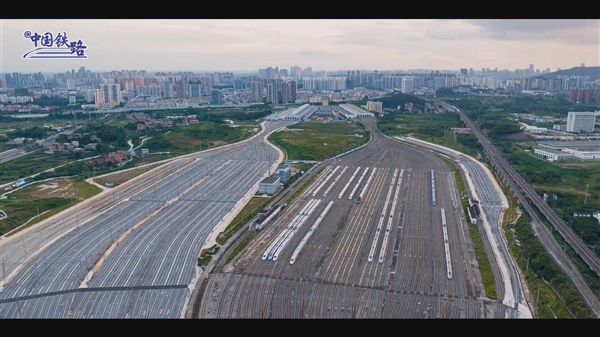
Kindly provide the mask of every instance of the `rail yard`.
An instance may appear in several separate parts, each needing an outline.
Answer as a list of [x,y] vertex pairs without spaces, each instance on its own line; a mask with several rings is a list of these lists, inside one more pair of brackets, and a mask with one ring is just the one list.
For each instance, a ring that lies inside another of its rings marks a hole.
[[[189,286],[198,273],[197,258],[202,245],[208,236],[262,177],[266,176],[278,160],[278,152],[265,142],[264,133],[254,138],[230,147],[186,157],[160,167],[150,175],[144,175],[119,189],[117,194],[99,198],[79,208],[50,219],[44,225],[27,229],[2,243],[0,255],[2,267],[2,291],[0,295],[0,318],[180,318],[191,291]],[[266,133],[290,123],[280,122],[267,122],[264,129]]]
[[[495,318],[516,317],[517,305],[512,301],[491,300],[486,297],[453,173],[442,161],[429,153],[384,137],[376,128],[375,118],[358,118],[372,134],[372,139],[365,147],[341,157],[330,160],[324,170],[311,185],[290,204],[280,211],[276,217],[231,264],[217,267],[209,276],[203,293],[197,304],[199,318]],[[493,273],[500,274],[500,268],[496,267]],[[502,209],[497,207],[498,219]],[[492,189],[485,193],[498,192]]]
[[485,155],[501,177],[533,220],[532,225],[534,233],[538,234],[545,249],[563,272],[573,283],[595,315],[600,318],[600,301],[585,280],[578,268],[567,254],[561,249],[559,244],[548,231],[534,207],[545,217],[582,259],[596,274],[600,275],[600,260],[582,240],[565,223],[556,213],[514,169],[491,143],[476,127],[463,112],[450,104],[442,103],[446,106],[456,111],[467,126],[471,128],[484,148]]

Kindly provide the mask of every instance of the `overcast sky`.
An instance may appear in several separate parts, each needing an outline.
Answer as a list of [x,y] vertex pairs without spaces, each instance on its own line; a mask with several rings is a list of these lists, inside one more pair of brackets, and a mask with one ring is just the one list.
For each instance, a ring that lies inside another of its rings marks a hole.
[[[486,68],[510,69],[527,68],[532,63],[539,69],[570,68],[584,63],[588,66],[598,66],[600,58],[600,20],[6,20],[1,20],[0,72],[60,72],[83,66],[92,71],[104,71],[130,69],[154,71],[161,70],[253,71],[270,66],[284,68],[294,66],[311,67],[315,70],[341,70],[364,69],[382,70]],[[76,41],[80,39],[87,47],[85,60],[55,60],[23,59],[23,55],[33,48],[33,43],[24,37],[24,31],[46,33],[66,32],[69,40]]]

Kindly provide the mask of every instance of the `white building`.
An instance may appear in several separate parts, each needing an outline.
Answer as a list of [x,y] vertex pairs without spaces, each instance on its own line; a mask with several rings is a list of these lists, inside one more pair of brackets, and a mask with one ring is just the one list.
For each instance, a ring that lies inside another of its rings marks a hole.
[[548,132],[548,129],[546,128],[542,128],[534,126],[527,126],[526,129],[526,131],[537,134],[544,134]]
[[277,191],[279,187],[280,183],[280,177],[271,176],[270,177],[264,178],[259,184],[259,194],[261,194],[274,195]]
[[67,79],[67,90],[75,90],[76,88],[75,79]]
[[339,107],[338,112],[343,116],[348,119],[353,119],[359,117],[374,117],[374,114],[357,106],[350,104],[340,104]]
[[593,217],[597,219],[600,224],[600,212],[594,212],[593,215]]
[[556,150],[535,148],[534,153],[536,155],[538,155],[546,158],[550,161],[560,161],[572,159],[574,158],[574,155],[570,153]]
[[586,160],[600,159],[600,148],[596,150],[590,150],[576,149],[566,148],[562,150],[566,153],[570,153],[576,158]]
[[303,90],[318,91],[346,90],[346,77],[306,77],[302,79],[303,86]]
[[596,114],[595,112],[569,112],[567,118],[567,122],[566,131],[569,132],[578,133],[582,132],[593,133],[594,129]]
[[402,93],[412,93],[414,90],[413,86],[414,80],[412,77],[402,77],[401,88]]
[[586,160],[600,159],[600,141],[596,140],[586,140],[584,141],[562,141],[540,142],[538,145],[539,148],[545,150],[552,150],[571,154],[575,158]]

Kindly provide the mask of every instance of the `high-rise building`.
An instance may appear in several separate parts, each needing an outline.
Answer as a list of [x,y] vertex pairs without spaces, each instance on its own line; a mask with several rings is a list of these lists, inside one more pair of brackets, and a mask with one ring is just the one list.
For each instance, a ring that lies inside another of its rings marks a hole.
[[112,107],[121,103],[121,92],[120,85],[118,84],[105,84],[101,86],[104,98],[103,101],[104,104],[108,104]]
[[211,95],[212,101],[211,99],[211,104],[214,105],[223,105],[222,94],[220,90],[212,90]]
[[190,97],[189,91],[187,82],[188,83],[186,79],[182,79],[176,83],[176,94],[177,98],[186,98]]
[[277,73],[275,69],[271,67],[268,67],[266,70],[266,79],[273,79],[277,78]]
[[102,108],[102,107],[104,103],[104,93],[102,89],[99,89],[95,91],[95,103],[98,109]]
[[261,79],[266,79],[267,77],[266,73],[266,69],[259,69],[258,72],[258,77]]
[[145,96],[160,97],[161,95],[161,87],[160,87],[156,85],[152,85],[148,86],[138,86],[136,89],[139,95]]
[[438,76],[434,77],[434,89],[436,89],[436,90],[445,86],[445,77],[441,77]]
[[128,81],[124,81],[124,86],[126,91],[129,92],[134,92],[135,90],[135,85],[133,80],[126,80]]
[[414,78],[405,76],[406,77],[402,77],[401,88],[402,93],[412,93],[414,90],[413,83],[413,79]]
[[189,97],[201,97],[202,95],[202,84],[200,83],[189,83],[188,85],[188,89]]
[[381,113],[383,108],[382,107],[382,102],[367,101],[366,110],[370,111],[375,112]]
[[304,90],[321,91],[325,91],[346,90],[346,83],[347,85],[346,77],[306,77],[302,79],[302,81]]
[[256,80],[249,83],[250,87],[250,101],[253,103],[263,103],[263,82],[261,81],[256,81]]
[[75,79],[67,79],[67,90],[71,91],[72,90],[76,90],[76,84]]
[[169,80],[165,80],[162,84],[162,97],[165,99],[171,98],[172,96],[172,90],[171,83]]
[[297,82],[295,81],[291,81],[289,82],[290,90],[290,103],[295,103],[295,102],[297,98]]
[[137,77],[135,78],[134,79],[134,83],[136,87],[140,86],[144,86],[145,84],[145,78],[143,77]]
[[267,95],[266,99],[267,103],[276,104],[277,104],[278,101],[277,96],[277,88],[275,83],[273,82],[269,83],[267,83],[266,87],[267,91]]
[[594,129],[596,114],[595,112],[569,112],[567,118],[566,132],[580,133],[582,132],[589,133],[593,133]]
[[86,90],[84,93],[84,97],[86,102],[89,103],[91,103],[95,101],[95,90]]
[[301,67],[297,66],[292,66],[290,70],[290,74],[292,78],[296,79],[296,80],[301,78],[301,74],[302,70]]
[[241,90],[246,88],[245,83],[242,79],[235,79],[233,83],[233,88],[236,90]]

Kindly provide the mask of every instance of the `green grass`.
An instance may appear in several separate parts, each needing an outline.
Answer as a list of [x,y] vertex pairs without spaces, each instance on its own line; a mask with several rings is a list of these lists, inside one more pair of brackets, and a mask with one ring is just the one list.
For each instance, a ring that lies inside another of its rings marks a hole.
[[[303,131],[280,131],[272,134],[267,138],[270,142],[283,149],[287,155],[287,159],[300,160],[313,160],[322,161],[355,148],[364,144],[369,140],[369,135],[362,125],[355,123],[350,124],[346,123],[323,123],[319,121],[313,122],[301,123],[290,126],[290,129],[299,130]],[[354,134],[362,135],[362,137],[355,137]]]
[[[547,281],[537,276],[531,268],[528,268],[527,258],[525,255],[528,249],[538,248],[538,250],[542,249],[541,244],[537,240],[528,245],[524,245],[521,240],[522,248],[517,245],[515,240],[516,236],[510,229],[510,225],[505,223],[504,227],[509,243],[509,248],[519,267],[523,273],[536,308],[536,318],[544,318],[548,319],[561,318],[576,318],[570,310],[563,299],[553,288]],[[519,230],[519,234],[526,235],[526,229]],[[528,217],[525,213],[522,217]],[[533,235],[532,232],[527,234]],[[554,266],[553,262],[549,262]]]
[[206,254],[199,258],[198,259],[198,266],[204,266],[208,265],[208,264],[212,259],[212,255],[210,255]]
[[202,250],[198,259],[198,266],[203,267],[207,266],[208,264],[212,259],[213,255],[217,253],[218,252],[220,248],[219,246],[215,244],[212,247],[205,249]]
[[271,198],[257,197],[253,197],[240,212],[231,222],[226,228],[226,229],[217,236],[216,241],[218,244],[222,245],[227,242],[230,237],[268,204],[271,200]]
[[[9,194],[7,199],[0,200],[0,208],[7,213],[8,217],[4,220],[0,220],[0,232],[4,234],[17,228],[19,228],[7,236],[14,234],[77,204],[82,201],[91,197],[101,192],[99,188],[84,181],[75,181],[72,190],[76,192],[73,198],[65,197],[36,198],[26,194],[25,189]],[[37,216],[38,208],[41,215]],[[29,188],[36,188],[34,185]]]
[[504,153],[507,159],[516,170],[536,189],[570,193],[579,195],[583,204],[583,198],[587,184],[589,186],[587,203],[597,208],[600,207],[600,170],[598,170],[600,163],[595,160],[595,165],[592,163],[579,168],[564,168],[540,158],[535,157],[524,152],[522,147],[515,145],[509,149],[510,153]]
[[495,282],[495,278],[487,255],[485,249],[482,238],[481,238],[478,225],[468,224],[469,231],[473,242],[474,249],[478,263],[484,286],[485,290],[486,296],[491,299],[497,299],[497,291]]
[[[574,231],[579,234],[583,233],[583,239],[591,249],[595,244],[598,248],[596,252],[600,257],[600,227],[595,219],[573,217],[573,212],[584,211],[592,213],[600,209],[600,171],[597,167],[565,168],[525,153],[521,146],[513,145],[502,149],[508,161],[515,169],[539,194],[546,193],[554,193],[558,196],[557,200],[549,199],[548,204],[566,223],[571,223]],[[588,188],[587,200],[585,200],[586,184]]]
[[[0,183],[8,183],[55,167],[70,162],[77,160],[72,153],[57,153],[50,155],[43,152],[43,150],[39,149],[30,154],[10,161],[5,163],[2,163],[0,171]],[[83,155],[86,157],[96,155],[96,153],[88,152]]]
[[378,128],[385,134],[389,136],[409,136],[440,145],[459,151],[472,156],[475,156],[482,151],[481,146],[473,134],[454,134],[451,129],[454,128],[465,128],[464,124],[460,119],[458,114],[449,113],[443,114],[396,114],[386,115],[378,121]]
[[149,131],[145,133],[136,133],[136,135],[146,135],[152,137],[144,143],[144,148],[148,148],[152,152],[171,152],[172,155],[182,155],[200,151],[226,144],[234,143],[251,137],[252,133],[248,132],[245,127],[232,128],[227,125],[210,122],[202,121],[198,124],[171,128],[158,131]]
[[225,264],[230,263],[253,239],[257,236],[258,232],[257,230],[253,230],[248,233],[238,244],[228,256],[225,261]]
[[124,127],[133,121],[129,120],[119,120],[117,121],[112,122],[114,123],[110,123],[110,125],[120,127]]
[[[497,292],[495,278],[488,255],[486,253],[484,244],[478,226],[470,224],[467,224],[470,233],[483,282],[485,290],[486,296],[491,299],[497,299]],[[437,156],[444,161],[449,168],[453,171],[459,192],[465,191],[465,186],[460,172],[453,163],[445,158]],[[466,198],[461,198],[465,219],[469,218],[467,211],[468,201]]]

